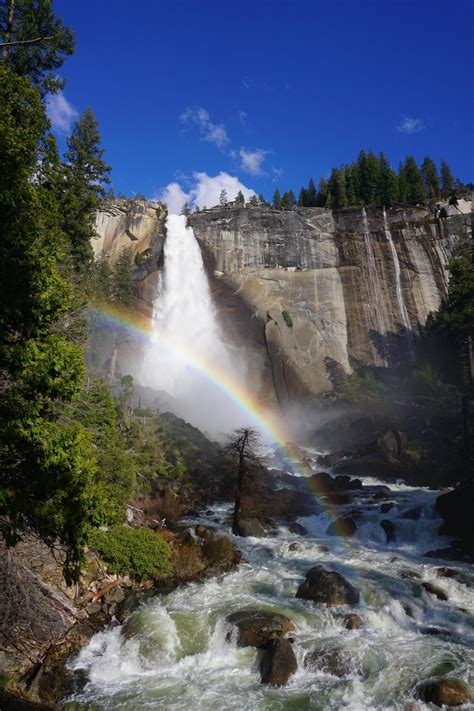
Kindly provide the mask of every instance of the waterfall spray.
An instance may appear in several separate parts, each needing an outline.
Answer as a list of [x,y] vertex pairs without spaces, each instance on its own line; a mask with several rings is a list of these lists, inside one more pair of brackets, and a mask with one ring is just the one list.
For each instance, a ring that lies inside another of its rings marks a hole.
[[403,294],[401,280],[401,270],[397,250],[395,245],[389,227],[385,207],[383,209],[384,231],[386,237],[389,243],[394,265],[396,290],[397,298],[401,320],[410,344],[412,343],[413,337],[411,326],[407,309]]

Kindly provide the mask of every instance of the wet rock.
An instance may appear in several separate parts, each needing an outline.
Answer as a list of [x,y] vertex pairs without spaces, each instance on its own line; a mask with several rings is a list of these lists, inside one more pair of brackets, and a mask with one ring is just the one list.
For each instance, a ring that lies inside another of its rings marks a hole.
[[299,546],[298,543],[294,542],[289,545],[288,550],[292,552],[299,550]]
[[[237,630],[237,644],[242,647],[253,646],[259,648],[265,648],[273,641],[294,630],[294,626],[288,618],[281,614],[258,610],[246,610],[233,613],[226,618],[226,622],[234,626]],[[228,639],[232,638],[232,633],[229,633]]]
[[308,532],[306,528],[300,524],[296,522],[293,522],[289,527],[289,531],[292,533],[301,535],[305,536]]
[[457,576],[457,571],[454,569],[447,567],[441,567],[436,570],[436,577],[452,578]]
[[422,582],[422,587],[430,594],[435,596],[439,599],[444,601],[448,601],[448,595],[442,589],[435,585],[429,582]]
[[342,619],[343,619],[345,628],[349,630],[353,630],[360,629],[364,627],[364,622],[360,616],[354,613],[347,614],[349,615],[344,615]]
[[420,629],[420,633],[432,636],[449,636],[450,632],[449,631],[445,629],[432,626],[425,626],[427,627],[423,627]]
[[18,694],[4,689],[0,689],[0,709],[3,711],[54,711],[58,708],[56,705],[52,706],[48,704],[41,703],[24,698]]
[[255,537],[259,538],[267,536],[267,532],[261,523],[257,518],[251,518],[247,519],[240,519],[238,525],[239,531],[239,535],[246,537]]
[[350,658],[338,650],[316,650],[306,655],[304,662],[304,667],[313,670],[320,670],[341,678],[349,675],[353,670],[352,664]]
[[347,475],[339,475],[335,477],[335,481],[340,489],[347,490],[358,490],[364,487],[361,480],[357,478],[353,479]]
[[309,570],[306,574],[306,579],[297,590],[296,597],[319,603],[331,605],[353,605],[359,603],[359,591],[350,584],[343,576],[336,572],[328,570],[321,565],[317,565]]
[[467,703],[471,698],[470,692],[467,684],[461,681],[453,679],[446,679],[422,684],[417,690],[418,696],[421,700],[427,703],[432,703],[437,706],[442,706],[455,707]]
[[405,570],[400,571],[400,577],[404,579],[408,579],[415,580],[420,578],[420,576],[418,572],[407,569],[403,569]]
[[387,480],[393,480],[398,478],[400,469],[400,464],[389,461],[381,454],[373,453],[375,454],[366,454],[342,461],[334,468],[335,475],[344,474],[354,477],[367,476],[372,476],[376,478]]
[[404,433],[394,429],[390,429],[382,436],[377,439],[377,447],[382,454],[386,456],[390,460],[399,460],[407,447],[407,438]]
[[346,458],[350,456],[350,452],[344,451],[340,451],[338,452],[334,452],[326,455],[322,455],[318,457],[318,464],[321,464],[323,466],[332,468],[333,467]]
[[470,563],[474,563],[474,555],[468,551],[464,550],[457,546],[448,546],[450,547],[435,550],[424,553],[424,556],[430,558],[437,558],[442,560],[463,562]]
[[325,472],[317,472],[308,478],[308,482],[312,490],[318,494],[324,496],[339,490],[338,485],[331,475]]
[[327,535],[349,537],[353,536],[357,528],[355,523],[352,518],[348,517],[342,517],[334,521],[330,524],[327,530]]
[[297,670],[297,660],[291,642],[285,639],[278,639],[271,644],[270,648],[266,650],[261,665],[261,683],[270,684],[276,686],[282,686],[286,685],[289,679]]
[[401,519],[410,520],[419,520],[420,516],[421,516],[422,508],[421,506],[416,506],[401,514],[400,517]]
[[444,521],[443,532],[452,535],[459,536],[467,544],[472,547],[474,546],[474,518],[473,514],[474,506],[474,481],[460,486],[454,490],[438,497],[435,505],[438,512]]
[[387,513],[393,508],[394,504],[393,502],[386,502],[388,503],[383,503],[380,507],[380,512],[383,513]]
[[384,530],[386,538],[386,543],[396,542],[395,525],[390,519],[385,519],[380,522],[380,527]]
[[421,706],[420,708],[419,704],[413,703],[408,703],[403,707],[403,711],[421,711]]

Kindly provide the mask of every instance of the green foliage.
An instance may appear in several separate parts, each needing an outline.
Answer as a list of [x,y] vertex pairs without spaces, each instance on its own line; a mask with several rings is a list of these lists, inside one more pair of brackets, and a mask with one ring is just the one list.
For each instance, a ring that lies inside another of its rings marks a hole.
[[292,328],[293,326],[293,321],[291,316],[288,310],[286,310],[286,309],[282,311],[282,316],[286,323],[289,328]]
[[421,169],[424,186],[427,194],[431,198],[438,198],[440,193],[440,183],[437,169],[432,159],[427,156],[424,160]]
[[189,203],[186,201],[183,206],[181,212],[181,214],[187,216],[191,214]]
[[407,201],[411,203],[421,203],[425,201],[427,196],[423,182],[422,174],[415,160],[412,156],[407,156],[404,166],[404,172],[407,184]]
[[256,195],[252,195],[249,200],[248,202],[249,206],[254,207],[259,207],[259,201]]
[[237,205],[243,207],[245,204],[245,198],[241,190],[238,191],[235,201]]
[[64,80],[59,77],[57,71],[63,64],[67,55],[73,54],[74,48],[74,35],[71,29],[63,24],[54,14],[52,0],[15,0],[12,26],[9,27],[8,18],[12,0],[0,0],[0,37],[2,41],[22,41],[40,37],[48,37],[46,41],[4,48],[4,66],[10,71],[22,77],[27,77],[43,97],[48,93],[58,93],[64,86]]
[[296,199],[293,191],[291,190],[284,193],[281,199],[281,208],[284,209],[293,209],[296,204]]
[[132,529],[125,526],[116,526],[107,531],[96,529],[92,530],[89,538],[90,546],[105,563],[109,572],[122,575],[127,575],[139,581],[162,577],[170,573],[172,569],[171,556],[171,548],[161,537],[149,529]]
[[92,258],[91,238],[94,234],[94,211],[98,208],[101,199],[105,194],[103,185],[110,182],[108,175],[110,168],[103,159],[104,149],[100,148],[100,135],[97,121],[91,109],[86,109],[75,124],[72,132],[68,139],[62,175],[61,209],[62,219],[62,226],[70,241],[72,254],[76,261],[76,268],[81,269],[91,266]]
[[114,269],[112,277],[111,292],[112,300],[125,306],[129,306],[133,303],[134,297],[134,292],[132,276],[133,268],[130,251],[129,249],[124,249],[117,260]]
[[443,197],[448,197],[452,193],[454,186],[454,179],[450,168],[446,162],[443,159],[441,162],[441,189]]
[[273,197],[272,206],[275,209],[281,209],[282,205],[281,204],[281,197],[280,192],[277,187],[274,193]]
[[[68,402],[77,396],[82,386],[84,367],[81,347],[67,338],[66,315],[72,304],[72,292],[58,269],[64,237],[60,227],[60,213],[52,177],[57,159],[54,143],[47,134],[48,122],[39,94],[26,79],[0,68],[0,251],[0,375],[2,386],[0,409],[0,530],[8,543],[13,544],[28,532],[34,532],[51,545],[58,542],[66,548],[65,575],[69,582],[78,575],[82,557],[82,549],[90,521],[91,489],[95,468],[90,435],[81,424],[66,418]],[[38,163],[46,157],[46,162],[38,171]]]

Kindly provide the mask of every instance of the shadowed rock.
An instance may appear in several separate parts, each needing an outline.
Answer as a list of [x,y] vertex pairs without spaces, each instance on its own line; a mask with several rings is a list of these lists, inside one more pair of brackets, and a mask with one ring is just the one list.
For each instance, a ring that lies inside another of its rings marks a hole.
[[353,536],[357,528],[355,523],[352,518],[348,517],[341,517],[335,521],[330,524],[327,530],[327,535],[349,537]]
[[294,626],[288,618],[280,614],[259,610],[248,610],[233,613],[226,618],[226,621],[237,628],[237,644],[242,647],[253,646],[259,648],[265,648],[273,641],[278,639],[289,632],[294,630]]
[[353,670],[353,666],[350,659],[342,652],[338,650],[316,650],[306,655],[304,662],[304,666],[311,670],[320,670],[341,678],[349,675]]
[[261,665],[261,682],[277,686],[281,686],[286,685],[289,679],[297,670],[297,660],[291,642],[285,639],[277,639],[265,653]]
[[418,689],[418,696],[422,701],[433,704],[437,706],[444,706],[453,707],[460,706],[470,701],[471,697],[468,685],[461,681],[453,679],[446,679],[422,684]]
[[306,575],[306,579],[299,587],[295,597],[315,602],[330,605],[353,605],[359,603],[359,591],[350,584],[343,576],[336,572],[327,570],[323,566],[319,565],[310,569]]

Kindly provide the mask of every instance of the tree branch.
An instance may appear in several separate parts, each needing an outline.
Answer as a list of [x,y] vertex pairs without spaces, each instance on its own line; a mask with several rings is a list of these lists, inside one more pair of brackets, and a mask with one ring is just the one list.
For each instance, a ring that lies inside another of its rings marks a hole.
[[32,39],[26,40],[20,40],[8,42],[0,43],[0,48],[12,47],[13,46],[38,43],[45,41],[49,41],[57,38],[57,34],[52,36],[40,37]]

